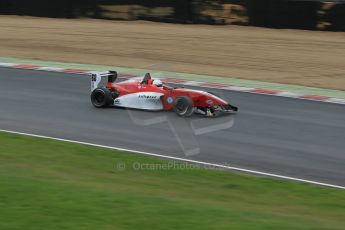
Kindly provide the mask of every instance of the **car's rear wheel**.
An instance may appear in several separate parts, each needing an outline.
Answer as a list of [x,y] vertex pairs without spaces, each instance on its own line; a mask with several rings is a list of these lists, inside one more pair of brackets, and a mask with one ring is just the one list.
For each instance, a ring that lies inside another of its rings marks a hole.
[[179,116],[181,116],[188,117],[192,115],[194,111],[194,109],[192,101],[189,97],[181,96],[183,97],[179,97],[175,100],[174,109],[175,113]]
[[91,94],[91,101],[94,106],[98,108],[103,108],[109,106],[113,101],[112,95],[109,89],[105,88],[101,87],[103,88],[96,88]]

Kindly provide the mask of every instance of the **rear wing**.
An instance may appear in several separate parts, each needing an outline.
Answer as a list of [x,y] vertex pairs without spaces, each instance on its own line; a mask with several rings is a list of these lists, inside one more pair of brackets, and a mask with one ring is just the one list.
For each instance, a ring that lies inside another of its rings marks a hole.
[[103,77],[107,76],[108,78],[108,82],[110,82],[112,83],[116,81],[117,77],[117,72],[115,71],[108,71],[104,72],[95,72],[91,73],[91,92],[96,89],[99,85]]

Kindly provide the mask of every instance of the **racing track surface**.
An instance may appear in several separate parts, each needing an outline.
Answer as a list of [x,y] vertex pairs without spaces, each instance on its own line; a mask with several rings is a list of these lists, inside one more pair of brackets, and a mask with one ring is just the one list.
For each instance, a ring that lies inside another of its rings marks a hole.
[[118,109],[97,109],[92,106],[89,99],[89,77],[79,75],[4,68],[0,68],[0,129],[44,135],[130,149],[186,158],[219,164],[223,164],[287,176],[344,186],[345,178],[345,106],[341,105],[269,96],[219,90],[210,90],[231,101],[240,108],[239,114],[207,119],[196,116],[186,119],[178,117],[173,112],[152,112]]

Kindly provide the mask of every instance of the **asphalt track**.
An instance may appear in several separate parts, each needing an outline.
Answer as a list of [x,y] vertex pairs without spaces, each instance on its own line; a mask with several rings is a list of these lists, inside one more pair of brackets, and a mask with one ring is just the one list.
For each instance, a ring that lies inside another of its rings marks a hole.
[[210,89],[241,108],[238,114],[214,118],[203,118],[196,116],[186,119],[178,117],[172,112],[152,112],[118,109],[97,109],[92,106],[89,99],[89,78],[81,75],[4,68],[0,68],[0,129],[4,129],[49,136],[155,153],[232,166],[337,185],[345,186],[345,106],[320,102],[220,90]]

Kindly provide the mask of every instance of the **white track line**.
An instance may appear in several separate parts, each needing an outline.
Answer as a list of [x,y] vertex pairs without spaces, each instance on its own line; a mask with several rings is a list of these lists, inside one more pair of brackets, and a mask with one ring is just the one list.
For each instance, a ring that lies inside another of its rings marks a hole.
[[66,142],[70,143],[86,145],[90,146],[103,148],[122,151],[131,152],[145,155],[152,156],[174,160],[203,165],[213,167],[238,171],[248,173],[264,176],[273,177],[288,180],[307,183],[316,185],[323,186],[340,189],[345,189],[345,187],[337,185],[330,184],[314,181],[297,178],[286,176],[276,174],[268,173],[252,170],[241,168],[217,164],[205,162],[188,159],[170,156],[168,156],[152,153],[141,151],[127,149],[90,143],[84,142],[53,137],[33,134],[26,133],[8,130],[0,129],[0,132],[2,132],[27,136],[41,138],[54,140]]

